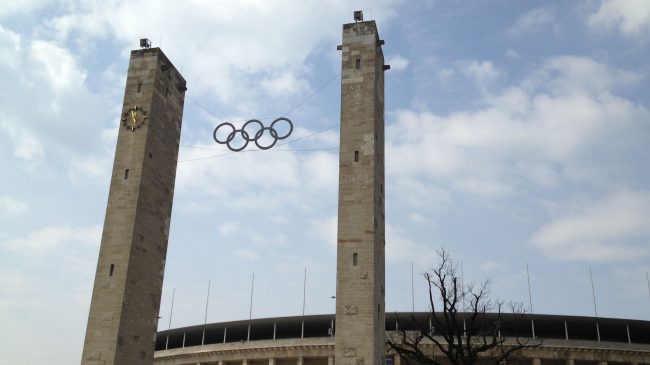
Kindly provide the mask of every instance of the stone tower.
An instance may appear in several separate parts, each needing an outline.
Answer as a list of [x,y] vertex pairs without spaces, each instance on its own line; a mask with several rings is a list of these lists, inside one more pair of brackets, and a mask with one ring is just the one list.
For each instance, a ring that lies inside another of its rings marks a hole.
[[104,225],[81,364],[152,364],[169,230],[185,93],[185,80],[158,47],[131,51],[123,106]]
[[385,271],[384,176],[384,73],[385,68],[382,49],[375,22],[359,19],[360,12],[355,12],[355,19],[362,21],[343,25],[342,61],[339,183],[336,306],[335,365],[383,365],[385,320],[384,295]]

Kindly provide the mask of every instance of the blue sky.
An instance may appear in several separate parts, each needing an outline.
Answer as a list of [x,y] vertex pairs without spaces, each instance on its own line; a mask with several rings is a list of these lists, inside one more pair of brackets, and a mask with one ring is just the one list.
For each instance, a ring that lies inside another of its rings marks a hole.
[[[418,275],[435,262],[435,251],[443,246],[462,263],[465,281],[492,280],[492,296],[529,305],[525,264],[529,264],[534,313],[594,315],[588,267],[592,267],[599,315],[650,320],[650,296],[645,274],[650,270],[650,175],[648,171],[650,132],[650,2],[643,0],[528,1],[500,0],[454,1],[217,1],[163,2],[148,0],[122,1],[6,1],[0,8],[0,165],[0,322],[1,364],[76,364],[80,357],[102,227],[130,50],[145,36],[161,47],[187,80],[188,84],[159,328],[168,328],[172,290],[175,294],[172,328],[202,323],[208,279],[211,283],[208,322],[248,318],[251,274],[255,273],[254,317],[300,315],[302,308],[303,270],[307,268],[306,313],[331,313],[334,309],[338,162],[339,83],[341,28],[358,8],[377,22],[390,70],[386,74],[386,212],[387,218],[386,307],[389,312],[411,310],[411,264],[415,269],[415,310],[426,310],[424,283]],[[222,121],[271,120],[288,112],[295,126],[292,139],[323,132],[271,151],[228,154],[211,140],[212,129]]]

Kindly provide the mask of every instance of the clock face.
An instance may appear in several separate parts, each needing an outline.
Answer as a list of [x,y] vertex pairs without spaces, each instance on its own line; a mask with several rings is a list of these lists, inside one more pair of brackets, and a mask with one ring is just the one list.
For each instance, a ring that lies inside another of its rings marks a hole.
[[148,118],[147,112],[141,107],[136,105],[125,112],[122,117],[122,124],[129,130],[134,131],[139,128],[143,126]]

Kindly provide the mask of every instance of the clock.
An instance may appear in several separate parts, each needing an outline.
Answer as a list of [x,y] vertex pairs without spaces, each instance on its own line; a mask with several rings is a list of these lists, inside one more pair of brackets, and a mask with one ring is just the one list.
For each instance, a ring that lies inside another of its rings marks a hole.
[[121,120],[123,125],[129,130],[134,131],[139,128],[143,126],[145,122],[148,118],[147,112],[141,107],[136,105],[132,108],[128,109],[123,115]]

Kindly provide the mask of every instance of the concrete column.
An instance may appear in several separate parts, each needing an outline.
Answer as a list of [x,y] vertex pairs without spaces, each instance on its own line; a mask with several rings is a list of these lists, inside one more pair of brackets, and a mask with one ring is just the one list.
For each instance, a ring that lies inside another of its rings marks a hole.
[[536,358],[532,360],[532,365],[541,365],[541,359],[537,358]]
[[248,359],[243,359],[242,361],[242,365],[248,365]]
[[274,358],[269,358],[269,365],[275,365],[276,363],[276,359]]
[[304,361],[303,357],[298,357],[297,360],[297,365],[303,365]]
[[597,364],[602,365],[607,365],[608,364],[607,361],[601,361]]
[[224,365],[224,361],[223,360],[219,360],[218,363],[218,365]]
[[328,359],[328,365],[334,365],[334,358],[333,356],[329,356]]
[[394,356],[394,365],[401,365],[401,356],[396,354]]
[[369,20],[343,25],[341,52],[341,94],[337,254],[335,362],[339,365],[350,364],[378,365],[383,363],[385,352],[385,225],[384,202],[384,73],[385,68],[382,47],[383,42],[379,37],[376,22]]
[[131,364],[152,365],[154,361],[151,339],[155,337],[159,310],[162,289],[179,147],[174,141],[179,141],[184,102],[185,80],[158,47],[131,51],[117,137],[110,188],[103,229],[81,363]]
[[575,360],[571,359],[567,359],[565,363],[565,365],[575,365]]

